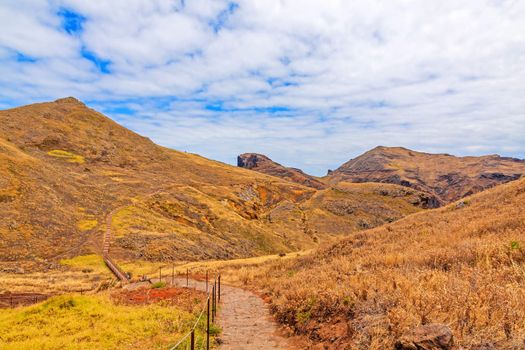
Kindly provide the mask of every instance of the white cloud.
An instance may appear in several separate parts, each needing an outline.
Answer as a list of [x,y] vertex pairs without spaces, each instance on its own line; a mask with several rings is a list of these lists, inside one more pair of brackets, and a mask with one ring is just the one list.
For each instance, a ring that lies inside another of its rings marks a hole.
[[[9,106],[71,95],[81,98],[137,131],[165,145],[233,163],[238,152],[253,151],[267,153],[281,163],[296,166],[319,174],[378,144],[404,146],[428,151],[464,154],[500,153],[524,157],[525,149],[525,35],[525,1],[496,1],[452,0],[435,2],[408,0],[383,1],[241,0],[235,5],[227,1],[114,0],[96,1],[70,0],[50,0],[46,2],[8,1],[0,5],[0,106]],[[64,8],[85,17],[81,31],[69,34],[62,27],[63,19],[57,13]],[[134,113],[121,114],[115,106],[128,106]]]

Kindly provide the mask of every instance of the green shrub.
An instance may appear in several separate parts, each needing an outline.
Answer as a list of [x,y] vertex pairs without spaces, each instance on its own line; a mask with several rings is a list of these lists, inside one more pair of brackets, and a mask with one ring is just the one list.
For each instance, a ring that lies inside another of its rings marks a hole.
[[160,282],[157,282],[153,283],[151,287],[154,288],[162,288],[166,287],[166,283],[164,282],[158,281]]

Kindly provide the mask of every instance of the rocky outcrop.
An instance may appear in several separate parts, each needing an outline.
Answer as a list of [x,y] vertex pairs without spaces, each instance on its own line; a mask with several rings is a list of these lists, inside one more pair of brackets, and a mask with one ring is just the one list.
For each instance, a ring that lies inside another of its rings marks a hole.
[[416,328],[403,335],[395,344],[395,350],[451,350],[453,347],[453,336],[452,332],[448,326],[441,324],[428,324]]
[[525,161],[517,159],[494,155],[475,157],[457,157],[447,154],[430,154],[399,147],[385,147],[379,146],[349,161],[327,175],[325,179],[327,183],[334,184],[342,181],[391,183],[423,191],[437,198],[437,202],[431,203],[430,207],[439,202],[443,204],[449,203],[499,184],[519,179],[525,172]]
[[318,189],[322,189],[326,187],[324,183],[314,177],[309,175],[298,169],[294,168],[285,167],[280,164],[273,161],[265,155],[254,153],[246,153],[238,156],[237,161],[237,165],[240,167],[253,170],[258,172],[277,177],[306,186]]

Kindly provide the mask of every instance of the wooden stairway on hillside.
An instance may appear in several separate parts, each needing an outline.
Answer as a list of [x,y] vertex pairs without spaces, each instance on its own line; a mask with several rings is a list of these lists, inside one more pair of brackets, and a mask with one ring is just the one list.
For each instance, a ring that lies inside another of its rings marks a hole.
[[106,228],[103,241],[103,246],[102,250],[104,262],[112,272],[118,279],[124,283],[129,282],[129,276],[125,273],[123,271],[109,256],[111,240],[111,227],[112,217],[115,210],[107,216],[106,221]]

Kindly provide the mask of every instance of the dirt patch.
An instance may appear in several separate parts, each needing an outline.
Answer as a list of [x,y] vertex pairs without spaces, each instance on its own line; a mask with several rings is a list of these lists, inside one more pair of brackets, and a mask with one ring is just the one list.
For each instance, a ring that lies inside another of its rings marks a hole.
[[188,311],[193,311],[196,306],[202,305],[206,297],[206,293],[201,291],[189,288],[170,287],[168,288],[141,288],[134,290],[122,290],[111,294],[111,298],[116,302],[128,305],[144,305],[156,303],[160,303],[173,305],[177,305],[178,307]]

